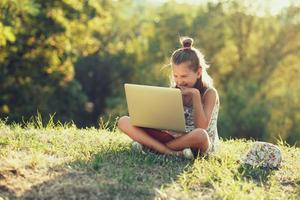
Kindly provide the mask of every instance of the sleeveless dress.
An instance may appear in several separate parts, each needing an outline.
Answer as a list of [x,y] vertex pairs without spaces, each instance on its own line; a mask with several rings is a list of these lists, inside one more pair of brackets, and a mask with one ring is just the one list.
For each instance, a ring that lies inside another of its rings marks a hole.
[[[210,141],[210,145],[206,152],[204,152],[204,154],[208,154],[214,152],[218,149],[219,143],[219,139],[217,127],[217,123],[219,108],[219,99],[217,99],[213,109],[211,119],[208,126],[207,131]],[[186,124],[185,123],[185,128],[187,133],[190,132],[195,129],[194,120],[193,110],[193,106],[184,106],[184,112]],[[204,96],[211,88],[208,88],[203,95]]]

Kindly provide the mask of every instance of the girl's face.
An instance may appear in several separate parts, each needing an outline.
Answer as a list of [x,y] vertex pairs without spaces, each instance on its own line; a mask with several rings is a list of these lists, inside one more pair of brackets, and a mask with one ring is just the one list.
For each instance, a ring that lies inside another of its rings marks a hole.
[[199,79],[201,76],[201,70],[200,66],[196,72],[189,68],[190,62],[184,62],[182,63],[177,65],[175,64],[172,65],[173,77],[174,75],[175,82],[178,87],[187,87],[192,88],[195,84],[198,78]]

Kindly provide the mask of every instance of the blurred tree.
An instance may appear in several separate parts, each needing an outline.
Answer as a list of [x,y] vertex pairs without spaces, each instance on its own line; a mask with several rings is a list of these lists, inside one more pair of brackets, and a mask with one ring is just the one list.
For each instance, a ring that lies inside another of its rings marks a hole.
[[[218,67],[219,71],[221,94],[223,98],[223,109],[220,126],[223,132],[235,137],[252,137],[272,141],[279,137],[286,139],[292,137],[299,141],[297,130],[292,128],[297,126],[296,116],[300,109],[295,103],[299,100],[299,95],[288,95],[299,93],[299,80],[287,78],[292,77],[295,73],[299,75],[299,71],[295,67],[299,61],[298,57],[300,41],[299,35],[299,7],[290,6],[285,12],[277,16],[261,16],[249,15],[243,6],[234,1],[232,6],[228,6],[227,17],[225,23],[228,30],[226,38],[227,45],[217,53],[215,62]],[[278,95],[278,89],[269,85],[274,85],[274,82],[280,82],[282,87],[280,95],[277,97],[272,95],[274,91]],[[289,106],[283,106],[276,102],[284,102]],[[276,73],[279,69],[282,73]],[[293,133],[288,130],[294,129]],[[283,66],[285,70],[280,70]],[[281,100],[277,99],[280,96]]]
[[[87,6],[85,1],[58,1],[26,0],[22,1],[15,0],[11,1],[2,1],[0,5],[1,12],[1,25],[3,28],[0,56],[0,66],[1,72],[0,87],[1,95],[0,99],[1,117],[8,116],[10,120],[21,121],[23,117],[26,119],[38,112],[46,115],[50,113],[57,113],[56,118],[64,121],[79,120],[79,112],[82,110],[87,99],[80,86],[74,78],[74,68],[73,63],[77,56],[93,52],[98,42],[91,37],[84,37],[90,34],[85,28],[84,15],[81,14]],[[86,40],[78,40],[78,38],[86,38]]]
[[11,120],[18,121],[35,114],[37,110],[43,114],[56,113],[57,119],[68,121],[73,120],[80,126],[98,125],[99,117],[111,118],[112,122],[116,116],[127,114],[123,84],[126,82],[168,86],[170,73],[169,60],[173,51],[180,47],[179,36],[192,36],[195,40],[195,44],[204,54],[210,67],[209,71],[220,94],[221,106],[219,125],[221,137],[251,137],[262,140],[273,141],[279,137],[291,143],[299,142],[300,97],[299,78],[300,25],[299,18],[300,9],[298,5],[291,5],[280,13],[275,15],[262,14],[261,9],[258,13],[255,1],[238,0],[232,1],[217,1],[213,3],[199,4],[179,3],[175,1],[167,1],[161,4],[145,3],[140,1],[72,0],[56,0],[52,1],[32,0],[1,0],[0,8],[0,117],[9,116]]

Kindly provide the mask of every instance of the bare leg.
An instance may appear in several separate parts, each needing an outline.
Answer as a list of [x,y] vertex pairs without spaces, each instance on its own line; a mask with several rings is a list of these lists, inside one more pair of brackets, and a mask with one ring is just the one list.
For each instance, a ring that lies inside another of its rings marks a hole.
[[198,128],[189,133],[179,137],[167,143],[166,144],[167,147],[175,151],[183,150],[185,148],[189,148],[198,149],[202,152],[205,152],[209,146],[210,141],[207,133],[204,129]]
[[131,126],[130,119],[128,116],[124,116],[120,118],[118,122],[118,128],[132,139],[146,146],[163,154],[179,154],[182,152],[179,152],[172,150],[164,144],[156,140],[150,136],[142,129],[132,125]]

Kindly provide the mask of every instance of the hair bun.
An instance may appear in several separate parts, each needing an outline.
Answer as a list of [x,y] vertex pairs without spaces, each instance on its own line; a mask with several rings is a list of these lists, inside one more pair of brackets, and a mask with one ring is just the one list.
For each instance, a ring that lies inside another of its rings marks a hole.
[[193,44],[193,39],[189,37],[184,37],[180,38],[180,41],[182,45],[182,47],[187,48],[191,48]]

